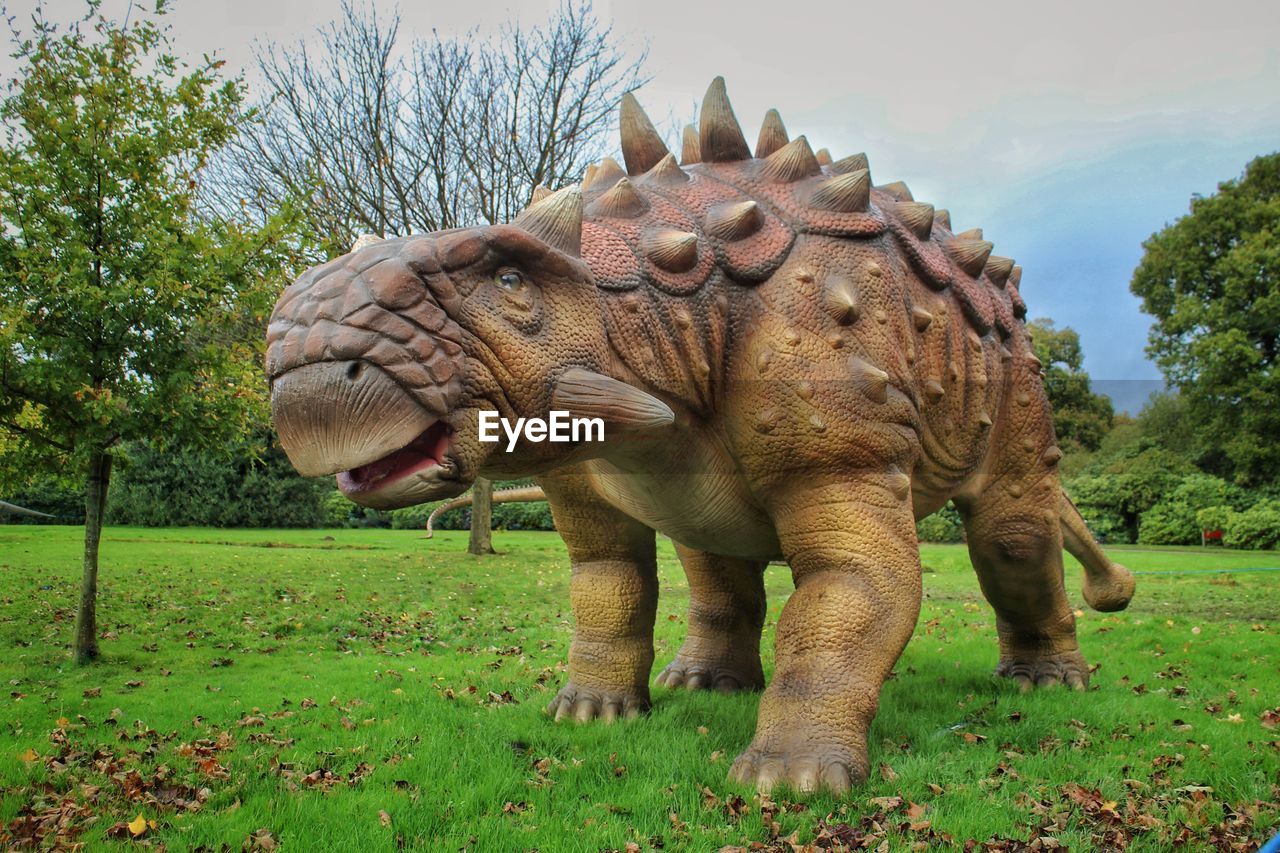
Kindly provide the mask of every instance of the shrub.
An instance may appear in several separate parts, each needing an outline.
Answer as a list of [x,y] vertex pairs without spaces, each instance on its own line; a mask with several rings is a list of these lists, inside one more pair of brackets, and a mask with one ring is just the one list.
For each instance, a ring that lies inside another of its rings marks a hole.
[[1197,516],[1200,511],[1211,507],[1224,506],[1242,507],[1246,500],[1243,491],[1218,477],[1197,473],[1186,476],[1169,494],[1141,515],[1138,541],[1143,544],[1187,545],[1200,544],[1202,527]]
[[1273,549],[1280,545],[1280,501],[1269,499],[1260,501],[1244,511],[1231,514],[1224,528],[1224,545],[1234,548],[1251,549]]
[[0,515],[0,522],[32,524],[84,524],[85,500],[83,489],[54,481],[42,481],[33,483],[6,496],[0,495],[4,500],[22,507],[55,516],[51,519],[19,515]]
[[214,451],[173,448],[162,450],[146,443],[129,444],[112,479],[109,518],[111,523],[153,526],[274,527],[318,527],[327,521],[326,499],[333,489],[332,480],[300,478],[268,434],[262,434],[241,444]]
[[957,510],[949,503],[941,509],[929,516],[917,522],[917,535],[919,540],[923,542],[942,543],[956,543],[965,541],[962,521]]

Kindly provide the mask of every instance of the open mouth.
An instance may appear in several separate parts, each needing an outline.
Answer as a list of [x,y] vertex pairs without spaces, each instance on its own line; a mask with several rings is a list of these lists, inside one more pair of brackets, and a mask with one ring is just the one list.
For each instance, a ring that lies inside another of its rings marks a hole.
[[338,485],[345,494],[372,492],[411,475],[435,466],[443,466],[453,431],[451,427],[442,421],[437,421],[406,446],[370,463],[337,474]]

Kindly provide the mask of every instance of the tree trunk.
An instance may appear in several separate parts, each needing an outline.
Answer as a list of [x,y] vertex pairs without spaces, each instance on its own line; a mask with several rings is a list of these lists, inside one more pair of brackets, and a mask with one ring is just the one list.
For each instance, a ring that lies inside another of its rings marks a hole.
[[474,555],[483,555],[495,553],[491,541],[492,505],[492,483],[487,479],[477,477],[472,488],[473,501],[468,552]]
[[75,654],[78,663],[84,664],[95,660],[99,655],[97,640],[96,605],[99,545],[113,458],[103,450],[93,452],[90,459],[88,480],[86,490],[86,513],[82,584],[76,623]]

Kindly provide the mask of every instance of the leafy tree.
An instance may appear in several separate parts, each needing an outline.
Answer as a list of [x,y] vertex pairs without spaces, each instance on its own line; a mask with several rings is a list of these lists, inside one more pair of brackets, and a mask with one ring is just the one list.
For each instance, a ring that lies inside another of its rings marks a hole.
[[1145,254],[1132,279],[1131,290],[1143,300],[1143,309],[1156,317],[1148,349],[1172,385],[1180,388],[1191,420],[1209,445],[1220,449],[1218,472],[1244,485],[1277,480],[1280,471],[1280,363],[1280,177],[1280,152],[1252,160],[1240,179],[1223,182],[1213,196],[1192,198],[1190,212],[1144,242]]
[[1055,430],[1059,443],[1065,451],[1097,450],[1103,438],[1112,426],[1114,411],[1110,398],[1092,392],[1089,374],[1083,370],[1083,354],[1078,333],[1069,327],[1058,329],[1051,320],[1040,318],[1028,324],[1035,354],[1044,363],[1044,382],[1053,410]]
[[99,543],[114,456],[122,442],[145,439],[188,443],[211,442],[243,432],[264,413],[258,339],[273,288],[265,286],[286,260],[285,217],[249,224],[200,216],[199,179],[211,155],[232,140],[246,120],[241,80],[222,78],[221,63],[209,57],[189,67],[170,54],[163,0],[128,24],[102,17],[97,0],[91,0],[82,19],[61,29],[37,10],[31,35],[14,35],[17,70],[0,107],[4,130],[0,171],[0,425],[10,436],[3,472],[50,470],[79,476],[84,486],[86,519],[83,576],[74,652],[82,663],[97,657],[96,602]]

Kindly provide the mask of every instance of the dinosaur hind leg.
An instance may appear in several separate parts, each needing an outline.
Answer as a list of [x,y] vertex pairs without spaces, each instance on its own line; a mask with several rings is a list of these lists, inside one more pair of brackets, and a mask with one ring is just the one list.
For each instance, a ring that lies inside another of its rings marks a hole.
[[676,546],[689,583],[688,634],[679,652],[658,676],[657,683],[670,688],[715,689],[725,692],[761,689],[764,685],[759,646],[766,608],[763,580],[764,562],[725,557]]
[[1089,668],[1078,649],[1074,616],[1067,598],[1063,580],[1062,537],[1059,514],[1059,489],[1055,474],[1050,473],[1035,487],[1016,497],[998,483],[982,494],[957,504],[964,519],[970,555],[983,591],[996,612],[1000,654],[996,675],[1016,680],[1023,689],[1063,684],[1079,690],[1087,686]]
[[1065,547],[1083,566],[1085,573],[1083,592],[1086,601],[1093,610],[1107,612],[1121,610],[1127,606],[1135,591],[1135,579],[1128,569],[1111,561],[1093,538],[1078,510],[1064,491],[1061,496],[1060,521]]

